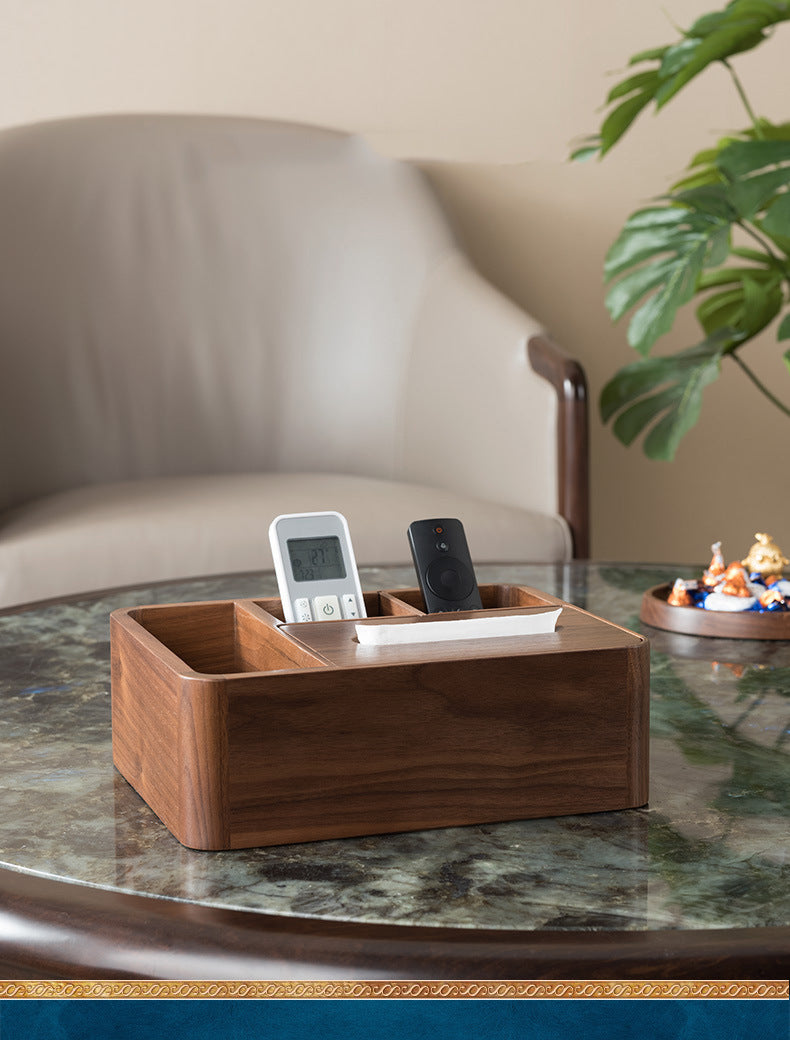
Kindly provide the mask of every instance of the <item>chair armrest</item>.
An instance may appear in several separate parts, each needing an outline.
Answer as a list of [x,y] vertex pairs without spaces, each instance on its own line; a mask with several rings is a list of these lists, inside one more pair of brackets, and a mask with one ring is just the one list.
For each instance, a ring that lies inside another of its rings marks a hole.
[[531,367],[555,388],[558,401],[557,429],[558,449],[558,510],[568,523],[572,533],[574,558],[589,558],[589,429],[587,381],[582,367],[546,335],[542,334],[531,337],[528,342],[528,355]]

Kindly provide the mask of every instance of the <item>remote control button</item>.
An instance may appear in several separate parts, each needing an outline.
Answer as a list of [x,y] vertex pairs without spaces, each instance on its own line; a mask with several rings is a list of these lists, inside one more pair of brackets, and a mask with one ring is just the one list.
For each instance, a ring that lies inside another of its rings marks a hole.
[[343,618],[350,619],[360,618],[360,614],[356,596],[352,594],[344,594],[342,599]]
[[337,596],[331,595],[327,596],[318,596],[313,599],[313,607],[314,615],[317,620],[333,620],[341,618],[340,605]]
[[308,622],[313,620],[308,599],[306,598],[299,598],[294,601],[294,610],[297,623],[298,622]]
[[475,579],[473,574],[463,562],[453,557],[446,557],[432,562],[428,567],[425,574],[427,585],[436,596],[448,600],[463,600],[471,594],[475,586]]

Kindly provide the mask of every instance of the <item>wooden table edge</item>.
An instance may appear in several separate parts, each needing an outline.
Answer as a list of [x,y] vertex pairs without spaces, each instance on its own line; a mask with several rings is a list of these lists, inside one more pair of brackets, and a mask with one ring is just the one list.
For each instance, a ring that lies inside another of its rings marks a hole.
[[0,977],[7,979],[399,979],[783,979],[790,973],[790,927],[694,930],[624,931],[481,929],[332,921],[212,907],[73,883],[0,867]]

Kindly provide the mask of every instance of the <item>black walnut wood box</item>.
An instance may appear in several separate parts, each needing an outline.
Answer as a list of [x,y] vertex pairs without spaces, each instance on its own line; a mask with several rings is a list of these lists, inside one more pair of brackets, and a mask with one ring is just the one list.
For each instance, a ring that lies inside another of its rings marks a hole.
[[195,849],[229,849],[518,819],[624,809],[645,805],[648,794],[649,644],[645,638],[532,588],[513,585],[482,585],[483,612],[425,616],[419,590],[365,594],[368,623],[419,624],[431,620],[531,613],[562,606],[554,633],[375,647],[359,645],[353,620],[285,624],[278,599],[219,601],[135,607],[111,615],[113,759],[119,771],[182,844]]

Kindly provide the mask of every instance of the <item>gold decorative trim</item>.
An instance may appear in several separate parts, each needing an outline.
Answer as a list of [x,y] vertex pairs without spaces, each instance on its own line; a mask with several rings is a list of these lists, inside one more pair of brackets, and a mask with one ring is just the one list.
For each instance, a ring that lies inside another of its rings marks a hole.
[[458,999],[518,1000],[547,999],[621,1000],[626,999],[763,999],[786,1000],[790,999],[790,984],[786,980],[744,981],[739,980],[611,981],[382,981],[158,981],[134,980],[112,981],[0,981],[0,999],[235,999],[373,999],[377,1000]]

